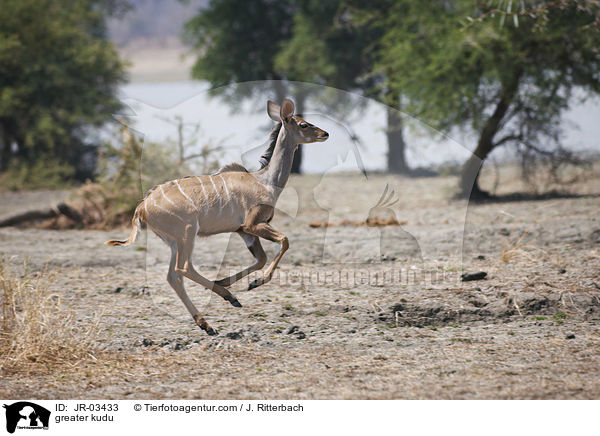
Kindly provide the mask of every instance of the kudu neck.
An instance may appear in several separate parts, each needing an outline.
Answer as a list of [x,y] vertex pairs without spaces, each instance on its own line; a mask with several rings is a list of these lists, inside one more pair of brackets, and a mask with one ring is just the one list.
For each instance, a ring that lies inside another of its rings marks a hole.
[[279,192],[284,188],[289,178],[291,171],[293,158],[297,145],[292,142],[292,138],[287,133],[283,127],[279,133],[271,159],[261,176],[263,183]]

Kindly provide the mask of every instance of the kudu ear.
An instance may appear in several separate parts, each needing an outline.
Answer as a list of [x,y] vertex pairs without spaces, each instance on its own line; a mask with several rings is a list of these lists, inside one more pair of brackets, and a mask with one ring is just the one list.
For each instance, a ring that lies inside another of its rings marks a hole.
[[280,111],[280,106],[270,100],[268,100],[267,105],[267,112],[269,116],[273,121],[277,122],[281,122]]
[[281,108],[280,114],[281,120],[287,121],[294,113],[295,108],[294,103],[290,100],[286,98],[283,102]]

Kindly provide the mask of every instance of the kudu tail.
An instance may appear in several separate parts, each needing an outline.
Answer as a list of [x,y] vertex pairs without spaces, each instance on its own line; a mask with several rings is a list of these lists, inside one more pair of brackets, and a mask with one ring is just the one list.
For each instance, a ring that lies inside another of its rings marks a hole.
[[140,208],[143,203],[140,203],[136,209],[133,216],[132,221],[132,230],[130,235],[128,239],[124,240],[110,240],[105,242],[106,245],[113,246],[126,246],[134,242],[140,230],[142,218]]

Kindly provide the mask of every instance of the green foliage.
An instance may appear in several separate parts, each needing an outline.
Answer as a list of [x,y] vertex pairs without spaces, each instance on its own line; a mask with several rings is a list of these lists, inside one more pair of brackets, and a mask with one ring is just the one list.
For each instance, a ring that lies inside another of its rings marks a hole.
[[[340,1],[321,2],[313,0],[309,1],[287,0],[280,1],[256,0],[241,2],[234,0],[214,0],[186,24],[185,37],[193,46],[198,55],[192,71],[193,77],[209,81],[213,87],[212,92],[230,103],[234,110],[239,107],[241,98],[263,96],[280,101],[288,95],[295,99],[297,113],[304,114],[307,100],[319,94],[319,104],[333,110],[351,106],[347,94],[338,92],[323,93],[323,88],[295,83],[294,81],[320,84],[345,89],[353,88],[361,71],[366,71],[357,44],[357,33],[343,27],[334,26]],[[295,154],[292,172],[298,172],[300,166],[301,146]]]
[[[291,35],[293,11],[293,1],[287,0],[274,2],[266,0],[251,0],[242,2],[235,0],[213,0],[207,7],[200,10],[196,16],[185,24],[185,38],[197,51],[199,55],[192,69],[192,77],[209,81],[216,88],[227,85],[250,81],[279,80],[283,78],[277,71],[274,65],[274,59],[283,40],[289,39]],[[254,90],[250,86],[243,90]]]
[[[366,25],[351,20],[350,12],[354,6],[353,1],[343,0],[332,0],[324,2],[317,0],[296,1],[297,9],[293,21],[293,30],[291,38],[283,42],[274,64],[291,80],[311,82],[348,90],[360,90],[372,97],[378,97],[382,90],[374,88],[375,83],[370,75],[375,61],[374,52],[369,49],[382,31],[378,26]],[[364,5],[370,7],[375,5]]]
[[[456,127],[475,131],[479,136],[474,159],[467,162],[462,179],[477,172],[480,159],[485,159],[495,147],[511,143],[521,150],[534,150],[542,154],[550,154],[560,148],[560,119],[564,111],[573,101],[573,91],[577,88],[583,90],[587,96],[600,92],[600,33],[597,26],[598,8],[579,7],[577,2],[565,1],[561,8],[549,7],[555,3],[548,0],[536,3],[544,12],[542,18],[535,14],[524,14],[512,25],[507,25],[491,16],[488,3],[462,0],[450,2],[424,1],[389,1],[385,13],[368,9],[354,10],[354,19],[360,23],[375,23],[383,29],[382,37],[374,47],[378,61],[373,73],[386,77],[386,86],[403,95],[406,101],[405,109],[443,132]],[[468,16],[472,24],[464,25]]]
[[582,29],[596,18],[573,9],[551,12],[542,26],[535,17],[522,17],[519,26],[502,26],[494,19],[485,20],[466,27],[460,22],[473,12],[473,2],[455,0],[451,7],[441,2],[398,2],[387,16],[386,31],[380,48],[382,56],[378,68],[386,71],[390,86],[402,92],[409,98],[411,111],[425,117],[443,131],[456,126],[470,126],[476,131],[481,131],[502,94],[514,86],[518,88],[510,104],[517,110],[507,113],[506,120],[513,118],[528,122],[533,131],[522,131],[524,135],[540,132],[552,133],[552,122],[566,108],[572,89],[576,86],[585,87],[594,92],[600,91],[599,69],[600,65],[600,54],[596,48],[598,33],[592,29]]
[[338,0],[324,2],[312,0],[307,1],[289,0],[274,2],[259,0],[240,2],[233,0],[214,0],[186,24],[185,37],[199,53],[192,72],[194,77],[207,80],[215,87],[250,81],[278,80],[307,81],[349,89],[355,86],[357,78],[366,70],[361,51],[367,40],[364,33],[359,32],[340,14],[342,2]]
[[368,72],[371,66],[368,53],[364,50],[369,40],[369,33],[365,29],[354,26],[348,21],[343,2],[339,0],[325,1],[296,1],[298,8],[293,18],[292,36],[281,44],[280,49],[275,58],[275,66],[287,79],[321,84],[344,89],[364,89],[363,75]]
[[[372,83],[366,75],[372,67],[372,60],[365,49],[369,43],[370,33],[364,29],[351,25],[347,18],[344,3],[340,0],[323,1],[313,0],[309,1],[296,1],[297,9],[293,17],[292,34],[290,38],[282,42],[274,60],[275,67],[281,76],[288,80],[318,84],[338,89],[362,91],[372,96]],[[350,105],[356,109],[356,101],[350,102],[344,93],[330,92],[321,88],[313,88],[312,93],[322,107],[326,107],[331,111],[339,111]]]
[[0,188],[15,191],[19,190],[54,189],[65,189],[73,186],[74,168],[52,157],[40,156],[36,161],[31,164],[23,162],[12,162],[7,169],[7,170],[0,174]]
[[0,9],[0,109],[0,172],[12,164],[34,166],[44,158],[82,170],[82,160],[87,151],[94,152],[87,143],[92,128],[102,126],[121,105],[116,96],[117,86],[125,80],[123,66],[114,47],[106,38],[105,18],[118,7],[119,2],[112,0],[3,0]]
[[318,83],[324,83],[329,77],[335,73],[335,67],[325,55],[327,48],[324,40],[318,37],[318,33],[315,33],[315,23],[309,16],[302,14],[298,14],[294,16],[293,37],[289,40],[282,44],[281,49],[276,55],[274,59],[274,65],[278,71],[285,72],[285,76],[291,80],[304,81],[308,79]]

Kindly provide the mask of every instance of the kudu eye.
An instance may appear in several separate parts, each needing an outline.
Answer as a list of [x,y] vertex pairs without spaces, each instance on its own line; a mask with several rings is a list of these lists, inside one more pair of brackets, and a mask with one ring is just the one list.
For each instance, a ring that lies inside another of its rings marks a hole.
[[299,126],[303,129],[307,128],[309,126],[305,123],[300,123]]

